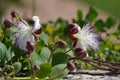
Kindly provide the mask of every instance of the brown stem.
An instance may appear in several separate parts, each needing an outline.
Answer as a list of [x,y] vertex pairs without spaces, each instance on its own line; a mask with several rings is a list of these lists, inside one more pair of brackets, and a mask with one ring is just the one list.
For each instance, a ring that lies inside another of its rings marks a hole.
[[[116,62],[115,64],[115,62],[111,62],[100,60],[91,59],[87,58],[82,58],[84,59],[77,58],[77,60],[80,60],[85,62],[95,67],[103,70],[115,71],[119,72],[117,71],[120,71],[120,67],[119,69],[120,63]],[[76,59],[76,57],[73,57],[68,60],[71,60]]]

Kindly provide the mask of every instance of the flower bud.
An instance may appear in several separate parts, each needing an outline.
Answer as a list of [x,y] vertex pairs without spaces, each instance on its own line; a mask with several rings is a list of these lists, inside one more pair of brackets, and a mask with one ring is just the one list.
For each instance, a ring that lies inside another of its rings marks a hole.
[[81,59],[87,57],[87,52],[81,48],[77,48],[76,47],[75,52],[77,55],[76,54],[77,58],[79,58]]
[[70,72],[71,71],[75,70],[75,67],[74,62],[73,64],[70,60],[67,64],[67,68]]
[[14,10],[12,10],[11,13],[12,18],[15,18],[16,16],[16,14],[19,14]]
[[88,52],[84,51],[78,56],[77,57],[81,59],[82,59],[86,57],[87,57],[87,53]]
[[77,24],[69,24],[67,27],[68,32],[72,34],[74,34],[78,32],[78,28]]
[[72,28],[69,32],[69,33],[74,34],[78,32],[78,28],[76,27]]
[[58,47],[63,48],[64,48],[68,45],[67,44],[65,41],[61,40],[59,40],[58,43]]
[[38,29],[36,32],[35,30],[35,34],[40,34],[42,32],[42,28]]
[[76,24],[72,24],[74,23],[70,24],[67,26],[67,30],[69,31],[73,28],[76,27]]
[[27,48],[29,52],[30,52],[34,51],[35,47],[35,44],[32,42],[28,41],[27,44],[26,48]]
[[34,65],[34,69],[37,73],[40,69],[40,66],[38,65]]
[[4,23],[5,28],[10,28],[12,24],[12,20],[10,19],[6,19],[5,18]]
[[76,54],[80,54],[83,50],[82,48],[76,48],[75,51]]

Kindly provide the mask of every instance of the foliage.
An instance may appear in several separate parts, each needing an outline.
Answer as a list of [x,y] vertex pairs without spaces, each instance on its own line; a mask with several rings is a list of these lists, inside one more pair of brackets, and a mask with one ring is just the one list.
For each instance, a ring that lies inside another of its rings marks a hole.
[[[69,60],[70,56],[76,56],[74,50],[71,50],[72,40],[69,39],[67,33],[68,35],[68,32],[66,26],[70,23],[66,20],[64,20],[60,18],[58,18],[57,21],[54,22],[50,21],[47,23],[42,24],[42,33],[40,34],[39,35],[35,50],[29,54],[31,55],[29,56],[28,52],[22,50],[15,46],[14,41],[15,43],[15,39],[11,37],[12,33],[10,28],[5,29],[5,28],[4,24],[1,24],[0,27],[0,69],[1,69],[0,73],[3,73],[1,75],[7,78],[8,77],[22,77],[22,76],[26,77],[30,77],[34,78],[36,77],[42,79],[56,79],[56,80],[60,79],[64,77],[68,74],[67,64]],[[83,26],[88,22],[90,22],[96,30],[98,33],[100,37],[99,40],[100,44],[99,49],[95,52],[89,49],[88,52],[90,58],[95,59],[100,59],[108,61],[112,61],[119,62],[120,60],[119,55],[120,57],[120,42],[119,44],[120,38],[120,27],[117,27],[117,29],[111,31],[111,29],[114,29],[114,25],[116,24],[116,20],[111,17],[109,17],[104,21],[100,19],[96,21],[98,13],[97,12],[94,8],[90,8],[90,9],[87,15],[86,16],[85,20],[83,20],[83,14],[81,10],[78,10],[77,15],[77,19],[72,19],[73,23],[77,23],[79,26]],[[93,67],[79,60],[76,60],[72,62],[74,62],[78,68],[83,69],[93,69]],[[59,47],[58,42],[60,41],[62,40],[66,41],[67,44],[68,45],[63,48]],[[33,67],[37,64],[39,68]],[[105,34],[105,36],[101,36],[104,34]]]
[[112,0],[106,1],[108,0],[104,1],[106,0],[100,0],[94,1],[96,0],[76,0],[79,1],[85,2],[94,7],[96,7],[102,9],[107,12],[119,18],[120,18],[120,10],[119,12],[120,4],[119,6],[120,2],[119,0]]

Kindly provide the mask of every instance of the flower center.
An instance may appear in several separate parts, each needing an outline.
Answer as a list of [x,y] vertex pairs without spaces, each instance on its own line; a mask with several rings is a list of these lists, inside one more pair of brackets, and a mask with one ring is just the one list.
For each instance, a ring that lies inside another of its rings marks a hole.
[[83,41],[85,38],[86,34],[85,33],[81,33],[79,32],[75,34],[73,34],[73,37],[77,38],[78,40]]

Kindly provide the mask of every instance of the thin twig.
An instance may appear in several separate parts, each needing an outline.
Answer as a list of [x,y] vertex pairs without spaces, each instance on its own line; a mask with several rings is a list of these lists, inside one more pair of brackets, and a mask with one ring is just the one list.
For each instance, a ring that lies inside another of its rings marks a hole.
[[53,55],[53,53],[58,47],[57,45],[54,49],[53,47],[53,50],[52,50],[50,55],[48,59],[48,63],[49,63]]
[[81,59],[79,58],[73,57],[68,60],[74,60],[75,59],[83,61],[97,68],[104,70],[112,71],[116,71],[119,72],[120,70],[119,65],[120,67],[120,63],[118,62],[114,63],[116,62],[112,62],[100,60],[86,58]]

